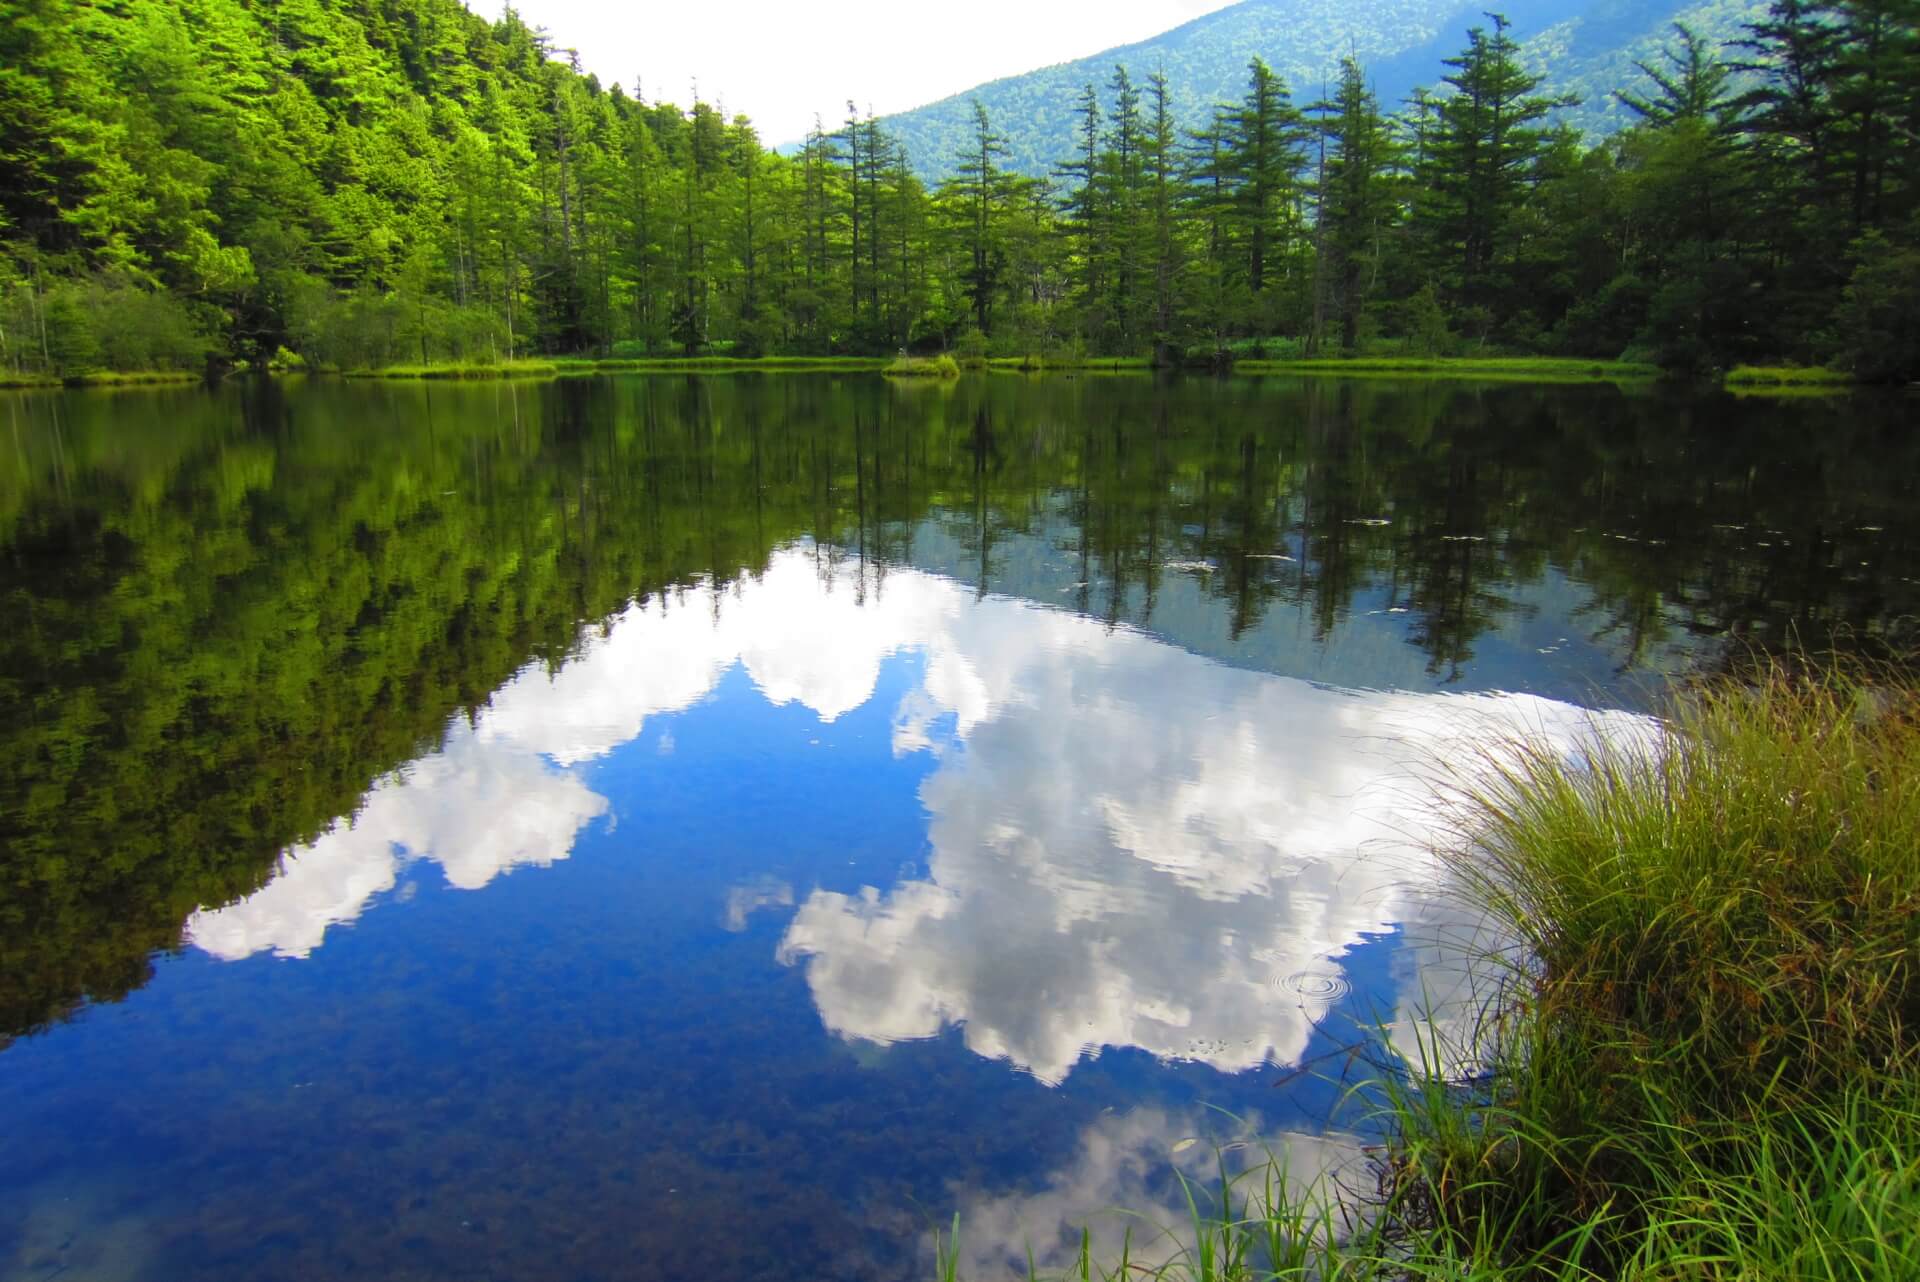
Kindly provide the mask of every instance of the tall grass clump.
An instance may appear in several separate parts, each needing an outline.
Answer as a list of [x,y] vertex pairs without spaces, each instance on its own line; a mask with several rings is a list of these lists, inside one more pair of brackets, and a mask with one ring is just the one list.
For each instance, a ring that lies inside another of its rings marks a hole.
[[[1512,1246],[1536,1250],[1589,1226],[1610,1269],[1684,1252],[1809,1234],[1800,1248],[1833,1261],[1870,1257],[1889,1226],[1920,1211],[1914,1168],[1920,1026],[1920,698],[1843,676],[1802,677],[1772,668],[1750,682],[1708,685],[1683,693],[1651,740],[1603,739],[1574,759],[1530,744],[1494,763],[1468,797],[1468,823],[1447,859],[1460,886],[1516,944],[1499,958],[1510,993],[1487,1040],[1489,1074],[1479,1092],[1440,1109],[1407,1109],[1402,1118],[1405,1181],[1424,1192],[1433,1228],[1478,1241],[1496,1224]],[[1732,1270],[1724,1260],[1684,1276],[1777,1276]],[[1842,1269],[1835,1277],[1920,1276]]]
[[933,357],[921,357],[901,355],[885,368],[884,373],[893,377],[918,377],[944,379],[958,378],[961,373],[960,365],[952,355],[944,353]]

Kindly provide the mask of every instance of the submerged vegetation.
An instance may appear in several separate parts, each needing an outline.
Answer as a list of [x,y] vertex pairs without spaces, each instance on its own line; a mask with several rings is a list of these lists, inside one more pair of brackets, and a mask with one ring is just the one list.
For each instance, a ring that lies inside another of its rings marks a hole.
[[1071,123],[1074,145],[1045,178],[1016,167],[1001,129],[977,103],[951,178],[931,189],[882,123],[855,113],[786,156],[764,147],[751,122],[696,99],[688,109],[599,82],[510,9],[492,23],[451,0],[180,5],[167,0],[15,0],[0,27],[0,372],[60,380],[113,370],[495,368],[530,359],[698,357],[935,355],[1062,367],[1089,357],[1227,365],[1249,340],[1283,340],[1307,357],[1395,348],[1418,358],[1499,355],[1649,362],[1690,375],[1756,362],[1830,363],[1867,382],[1919,377],[1920,56],[1911,4],[1774,0],[1732,46],[1677,28],[1670,52],[1615,89],[1633,128],[1590,141],[1550,122],[1563,109],[1501,16],[1473,29],[1409,104],[1381,103],[1356,60],[1312,103],[1254,57],[1236,94],[1192,132],[1177,125],[1179,85],[1123,67],[1044,109]]
[[[1466,796],[1459,842],[1445,855],[1460,892],[1515,944],[1486,958],[1504,983],[1469,1048],[1424,1040],[1370,1088],[1390,1136],[1374,1158],[1371,1187],[1299,1189],[1260,1167],[1194,1194],[1194,1215],[1158,1276],[1182,1279],[1847,1279],[1896,1281],[1920,1275],[1920,691],[1767,669],[1754,679],[1699,686],[1678,697],[1664,726],[1641,741],[1602,740],[1574,759],[1524,743]],[[1464,1082],[1426,1071],[1465,1053],[1477,1067]],[[1074,1275],[1119,1277],[1084,1257]]]

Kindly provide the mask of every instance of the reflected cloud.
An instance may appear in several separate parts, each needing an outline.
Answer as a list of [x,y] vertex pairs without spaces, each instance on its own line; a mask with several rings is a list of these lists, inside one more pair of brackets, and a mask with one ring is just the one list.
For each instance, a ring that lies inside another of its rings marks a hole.
[[1056,1084],[1105,1047],[1130,1047],[1231,1072],[1296,1061],[1349,984],[1342,961],[1363,942],[1400,931],[1390,1022],[1465,992],[1465,978],[1444,973],[1439,950],[1411,937],[1466,929],[1434,907],[1435,780],[1519,734],[1573,751],[1595,734],[1640,723],[1526,696],[1351,692],[1224,666],[1137,632],[1010,599],[977,599],[963,585],[907,569],[875,576],[800,546],[777,555],[763,574],[658,597],[618,615],[559,669],[527,668],[433,754],[374,786],[357,817],[285,857],[280,877],[245,902],[194,916],[189,937],[214,956],[304,955],[394,884],[404,859],[436,860],[456,888],[477,889],[511,868],[564,860],[584,826],[612,809],[586,782],[586,767],[639,736],[647,720],[695,706],[738,666],[771,703],[800,703],[826,724],[871,701],[886,661],[908,651],[920,657],[919,678],[892,710],[892,751],[937,758],[921,789],[930,846],[922,875],[849,893],[766,879],[727,890],[720,925],[740,932],[754,912],[798,905],[777,956],[802,968],[825,1027],[845,1039],[881,1043],[933,1037],[958,1025],[968,1047]]
[[747,885],[733,887],[728,891],[722,925],[730,934],[743,932],[754,914],[762,909],[791,907],[795,902],[793,888],[789,883],[772,878],[760,878]]
[[[932,848],[927,878],[851,895],[818,890],[804,902],[782,944],[782,959],[803,965],[826,1026],[847,1038],[886,1042],[925,1038],[958,1024],[969,1047],[1056,1083],[1104,1047],[1132,1047],[1233,1072],[1299,1060],[1315,1027],[1348,987],[1339,960],[1353,947],[1416,922],[1433,927],[1431,848],[1443,820],[1433,787],[1446,772],[1520,734],[1572,750],[1609,718],[1523,695],[1443,696],[1347,692],[1223,666],[1140,634],[1010,601],[988,600],[927,642],[929,678],[895,716],[895,750],[940,750],[943,764],[922,788]],[[1401,1018],[1461,985],[1408,974]],[[946,716],[954,727],[943,744],[932,731]],[[932,672],[959,674],[942,687]]]
[[1193,1236],[1181,1176],[1194,1185],[1203,1205],[1217,1187],[1222,1163],[1232,1173],[1254,1171],[1237,1196],[1258,1195],[1264,1186],[1264,1168],[1271,1162],[1278,1192],[1298,1203],[1328,1206],[1340,1217],[1347,1193],[1365,1185],[1370,1160],[1359,1138],[1338,1132],[1317,1134],[1267,1130],[1257,1117],[1237,1123],[1218,1114],[1179,1114],[1143,1107],[1123,1116],[1107,1115],[1084,1128],[1070,1161],[1046,1175],[1032,1192],[961,1191],[956,1200],[961,1223],[959,1276],[981,1280],[1029,1278],[1028,1251],[1043,1277],[1065,1272],[1077,1260],[1084,1228],[1100,1277],[1118,1267],[1123,1237],[1130,1232],[1132,1260],[1150,1269],[1171,1259]]
[[356,919],[369,901],[394,886],[403,857],[438,861],[451,886],[475,891],[515,866],[545,866],[566,858],[581,827],[607,812],[608,802],[571,774],[530,752],[498,751],[462,722],[452,729],[443,748],[376,784],[357,815],[283,857],[279,873],[265,888],[234,905],[195,913],[187,923],[187,937],[200,949],[229,961],[269,950],[282,957],[305,957],[321,943],[328,927]]
[[263,951],[303,958],[320,945],[328,928],[355,920],[374,898],[394,886],[401,863],[410,858],[437,861],[453,887],[474,891],[515,866],[546,866],[567,857],[582,827],[611,808],[582,778],[580,769],[638,737],[648,719],[685,710],[708,696],[728,671],[740,665],[770,702],[803,704],[828,723],[870,700],[887,657],[939,630],[939,619],[964,609],[968,599],[945,581],[908,572],[888,580],[885,592],[825,566],[808,548],[779,554],[764,574],[653,598],[616,616],[557,671],[531,664],[500,689],[471,723],[455,722],[440,749],[375,784],[358,811],[313,842],[287,851],[273,882],[238,904],[196,912],[187,923],[188,940],[214,956],[234,961]]

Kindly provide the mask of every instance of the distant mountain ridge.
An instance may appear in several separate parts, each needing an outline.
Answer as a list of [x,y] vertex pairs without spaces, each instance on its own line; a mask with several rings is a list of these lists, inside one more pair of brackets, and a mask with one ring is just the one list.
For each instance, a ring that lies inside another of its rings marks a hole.
[[1627,122],[1611,91],[1637,83],[1634,59],[1656,60],[1678,20],[1719,41],[1736,37],[1742,25],[1765,12],[1765,0],[1469,0],[1244,0],[1140,42],[1011,77],[887,118],[884,125],[905,141],[917,171],[932,181],[949,175],[971,123],[971,101],[978,97],[1008,140],[1011,168],[1032,175],[1045,174],[1070,153],[1074,98],[1090,80],[1104,90],[1117,65],[1125,65],[1137,83],[1157,69],[1165,71],[1178,119],[1186,129],[1201,125],[1214,104],[1242,96],[1249,59],[1259,55],[1286,79],[1300,105],[1316,100],[1336,76],[1340,59],[1351,52],[1365,66],[1384,107],[1393,111],[1420,86],[1439,86],[1444,59],[1460,51],[1469,26],[1486,24],[1485,9],[1505,12],[1534,69],[1547,75],[1546,92],[1581,94],[1584,103],[1566,116],[1590,135],[1608,132]]

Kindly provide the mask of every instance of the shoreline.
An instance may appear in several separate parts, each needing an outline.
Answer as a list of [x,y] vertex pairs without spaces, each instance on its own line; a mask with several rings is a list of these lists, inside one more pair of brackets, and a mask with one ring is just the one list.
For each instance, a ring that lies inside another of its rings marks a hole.
[[[1669,376],[1657,366],[1638,362],[1547,357],[1332,357],[1239,360],[1220,371],[1197,365],[1157,365],[1148,357],[1053,358],[1037,355],[956,361],[950,354],[905,357],[829,356],[584,358],[558,357],[484,363],[434,362],[352,370],[274,370],[267,373],[369,381],[462,381],[550,379],[621,374],[882,374],[891,377],[950,379],[962,374],[1150,374],[1164,371],[1225,376],[1427,380],[1552,385],[1595,383],[1634,384],[1657,382]],[[1840,370],[1789,366],[1737,366],[1718,379],[1698,381],[1740,396],[1812,396],[1844,394],[1868,388]],[[0,390],[47,390],[192,384],[208,378],[198,371],[99,371],[62,378],[50,375],[0,373]]]

